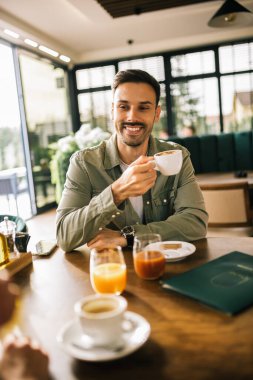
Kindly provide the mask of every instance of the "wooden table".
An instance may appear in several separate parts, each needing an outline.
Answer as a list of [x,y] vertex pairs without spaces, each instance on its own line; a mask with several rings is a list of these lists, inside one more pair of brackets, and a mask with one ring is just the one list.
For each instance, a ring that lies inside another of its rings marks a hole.
[[253,172],[249,170],[247,177],[243,177],[243,178],[239,177],[235,177],[235,172],[231,172],[223,173],[219,172],[215,173],[210,173],[200,174],[196,175],[197,182],[198,182],[201,188],[202,185],[213,184],[225,184],[237,182],[248,182],[250,188],[253,188]]
[[[34,259],[33,265],[19,273],[14,279],[22,288],[23,318],[20,325],[24,332],[37,339],[49,353],[51,360],[50,369],[55,380],[89,379],[132,380],[142,379],[173,380],[253,379],[253,306],[236,316],[231,317],[211,309],[191,299],[161,289],[158,281],[145,281],[138,278],[134,272],[131,252],[124,252],[128,270],[128,281],[125,296],[129,305],[128,309],[144,316],[151,325],[151,336],[143,347],[129,356],[114,362],[90,363],[76,360],[69,356],[57,346],[56,335],[65,323],[74,318],[73,304],[80,298],[93,293],[89,279],[89,255],[85,250],[67,254],[58,249],[51,257]],[[195,242],[198,251],[181,262],[167,264],[165,277],[170,277],[188,270],[232,251],[237,250],[253,255],[253,238],[209,238]]]

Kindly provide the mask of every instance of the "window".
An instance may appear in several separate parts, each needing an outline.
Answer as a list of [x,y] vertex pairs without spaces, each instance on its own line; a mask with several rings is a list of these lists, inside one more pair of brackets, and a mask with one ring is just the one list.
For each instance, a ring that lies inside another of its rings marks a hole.
[[1,175],[8,177],[15,173],[17,177],[17,187],[18,191],[17,200],[18,211],[16,208],[16,204],[14,195],[5,196],[5,195],[0,196],[0,213],[17,215],[17,211],[21,217],[25,219],[30,218],[32,214],[31,205],[28,187],[27,172],[25,161],[25,157],[24,148],[22,142],[22,134],[17,89],[12,50],[10,46],[0,43],[0,130],[0,171]]
[[253,42],[247,43],[235,44],[219,48],[219,54],[221,78],[221,95],[224,132],[233,132],[253,129]]
[[232,45],[221,47],[219,49],[220,71],[222,74],[226,73],[235,72],[253,69],[253,43],[246,43],[244,44],[240,44]]
[[206,51],[202,52],[191,53],[182,55],[173,56],[170,61],[171,61],[171,69],[173,77],[188,76],[192,75],[201,74],[211,73],[215,71],[215,67],[214,52],[212,51]]
[[151,75],[156,78],[156,80],[160,82],[165,80],[164,63],[163,57],[162,56],[158,56],[156,57],[152,57],[139,59],[135,59],[122,61],[119,62],[119,70],[134,69],[140,69],[146,71]]
[[49,144],[67,135],[72,131],[67,96],[67,83],[64,70],[49,61],[40,60],[39,58],[21,52],[19,56],[26,114],[28,134],[32,166],[33,177],[35,189],[36,205],[38,210],[42,210],[55,203],[55,190],[51,180],[51,172],[50,167],[51,153]]
[[100,87],[111,86],[115,74],[115,70],[114,66],[110,65],[111,66],[96,67],[88,69],[85,69],[77,70],[76,75],[77,82],[77,86],[78,90],[85,89]]
[[249,74],[241,74],[231,75],[225,76],[221,78],[222,101],[222,108],[224,128],[224,132],[234,132],[242,130],[252,130],[253,110],[253,73]]
[[219,108],[218,95],[217,78],[208,78],[206,79],[202,79],[192,80],[184,82],[180,81],[171,85],[171,90],[173,102],[173,112],[176,131],[176,135],[182,135],[183,129],[186,126],[194,126],[197,134],[204,134],[219,133]]
[[116,70],[137,69],[145,70],[157,79],[161,87],[161,97],[160,102],[162,107],[161,120],[154,126],[153,134],[160,138],[166,138],[170,135],[182,135],[184,126],[194,126],[198,134],[213,134],[221,132],[239,131],[253,129],[253,77],[253,41],[242,42],[210,47],[197,50],[174,53],[169,52],[155,56],[139,57],[128,59],[120,59],[100,65],[78,69],[76,73],[80,116],[80,123],[89,123],[94,127],[99,126],[104,129],[112,128],[110,116],[110,106],[111,86]]
[[111,110],[112,97],[112,93],[112,90],[102,91],[88,93],[78,94],[78,103],[79,107],[80,117],[81,124],[91,124],[94,128],[99,127],[106,131],[112,131]]

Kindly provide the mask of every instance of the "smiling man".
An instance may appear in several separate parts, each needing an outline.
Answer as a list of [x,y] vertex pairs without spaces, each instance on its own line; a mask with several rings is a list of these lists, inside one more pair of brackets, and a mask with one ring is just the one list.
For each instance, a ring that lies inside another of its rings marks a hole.
[[[143,70],[126,70],[117,73],[112,87],[113,91],[112,116],[115,128],[115,132],[111,138],[94,147],[85,149],[76,153],[72,156],[67,174],[65,186],[57,212],[57,234],[59,246],[67,252],[86,243],[91,248],[102,248],[109,245],[116,244],[123,247],[132,245],[134,236],[138,234],[150,232],[159,233],[163,240],[173,240],[190,241],[200,239],[206,235],[207,216],[202,195],[196,180],[188,151],[180,145],[158,140],[151,135],[154,123],[159,120],[161,109],[159,104],[160,92],[160,85],[153,77]],[[181,149],[183,154],[183,164],[179,174],[171,176],[165,176],[154,169],[153,157],[155,153],[172,149]]]

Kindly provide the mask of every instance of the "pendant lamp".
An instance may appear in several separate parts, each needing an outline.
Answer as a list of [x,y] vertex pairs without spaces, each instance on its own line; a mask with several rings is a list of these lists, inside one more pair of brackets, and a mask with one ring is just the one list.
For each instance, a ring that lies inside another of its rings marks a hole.
[[208,24],[211,27],[217,27],[217,28],[237,26],[246,26],[253,25],[253,14],[251,11],[244,7],[234,0],[226,0],[223,4],[209,21]]

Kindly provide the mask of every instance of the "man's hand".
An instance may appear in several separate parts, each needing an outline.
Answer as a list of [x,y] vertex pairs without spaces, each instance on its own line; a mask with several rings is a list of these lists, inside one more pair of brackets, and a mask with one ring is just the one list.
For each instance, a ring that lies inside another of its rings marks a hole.
[[119,231],[110,230],[105,228],[98,233],[95,238],[94,238],[86,244],[90,248],[103,249],[109,247],[115,246],[119,246],[123,247],[127,246],[127,240],[123,237]]
[[142,195],[154,186],[156,180],[157,174],[154,168],[155,164],[152,157],[140,156],[137,160],[132,163],[126,171],[122,174],[120,178],[115,181],[112,185],[112,191],[114,199],[115,204],[118,205],[128,198]]
[[9,336],[4,343],[4,349],[2,357],[1,366],[1,379],[6,380],[11,380],[15,379],[19,380],[24,379],[48,380],[50,377],[48,368],[49,362],[48,356],[36,343],[25,337],[21,337],[17,338],[13,336]]

